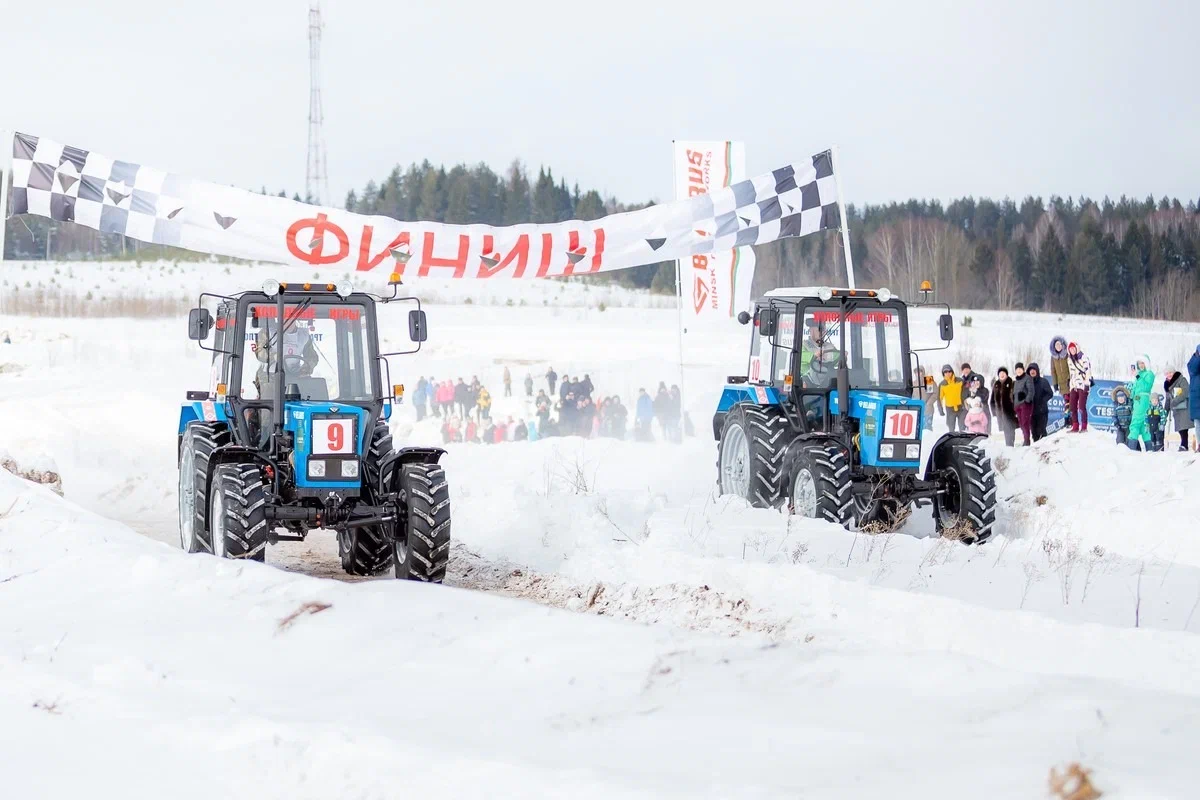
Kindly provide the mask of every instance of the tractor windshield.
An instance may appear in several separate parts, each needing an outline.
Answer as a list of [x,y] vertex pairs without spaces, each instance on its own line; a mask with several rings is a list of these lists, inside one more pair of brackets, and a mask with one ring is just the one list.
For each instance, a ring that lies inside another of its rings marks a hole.
[[[285,306],[282,337],[284,385],[297,385],[303,400],[326,401],[365,402],[374,398],[366,307],[358,303],[324,303],[302,300]],[[279,349],[280,323],[275,303],[252,304],[247,305],[240,391],[243,400],[271,399]]]
[[800,354],[798,366],[801,385],[808,388],[828,389],[836,384],[836,371],[840,358],[841,328],[844,323],[850,386],[854,388],[902,391],[905,387],[904,346],[902,339],[902,310],[896,307],[880,306],[852,309],[844,313],[839,307],[805,308],[803,333],[797,344]]

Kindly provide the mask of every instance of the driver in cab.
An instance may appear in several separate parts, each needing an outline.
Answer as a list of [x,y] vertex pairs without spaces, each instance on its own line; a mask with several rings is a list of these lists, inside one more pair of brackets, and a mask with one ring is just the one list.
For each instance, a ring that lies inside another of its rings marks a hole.
[[[304,377],[311,376],[319,360],[312,337],[308,328],[293,321],[284,332],[283,337],[284,374],[288,377]],[[275,370],[278,346],[278,341],[272,331],[272,326],[268,324],[257,335],[255,353],[258,360],[263,365],[258,369],[256,380],[261,390],[270,380],[269,374]]]
[[840,355],[838,349],[825,340],[830,336],[824,323],[810,317],[805,322],[807,332],[801,346],[800,367],[802,386],[806,388],[826,388],[834,376]]

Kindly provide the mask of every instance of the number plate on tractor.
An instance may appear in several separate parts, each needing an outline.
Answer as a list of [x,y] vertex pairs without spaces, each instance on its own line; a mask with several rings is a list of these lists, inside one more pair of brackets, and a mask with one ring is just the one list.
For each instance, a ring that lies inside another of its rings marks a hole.
[[887,408],[885,412],[885,425],[884,438],[891,439],[914,439],[918,437],[918,421],[919,413],[916,409],[894,408]]
[[313,453],[319,455],[340,455],[356,453],[355,418],[346,418],[326,418],[313,420]]

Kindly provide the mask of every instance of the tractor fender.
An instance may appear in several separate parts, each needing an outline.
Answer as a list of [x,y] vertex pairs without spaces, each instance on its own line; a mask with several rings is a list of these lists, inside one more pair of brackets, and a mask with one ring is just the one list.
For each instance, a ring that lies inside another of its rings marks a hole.
[[939,450],[949,442],[956,441],[973,441],[987,438],[979,433],[963,432],[947,432],[941,436],[930,450],[925,471],[925,480],[932,480],[934,471],[933,466],[937,459],[936,457]]
[[[393,475],[393,482],[398,482],[402,465],[418,463],[433,465],[438,464],[441,458],[446,452],[443,448],[431,447],[403,447],[386,455],[379,464],[379,478],[382,484],[383,476],[389,474]],[[398,492],[399,486],[390,487],[381,485],[380,492],[384,495]]]

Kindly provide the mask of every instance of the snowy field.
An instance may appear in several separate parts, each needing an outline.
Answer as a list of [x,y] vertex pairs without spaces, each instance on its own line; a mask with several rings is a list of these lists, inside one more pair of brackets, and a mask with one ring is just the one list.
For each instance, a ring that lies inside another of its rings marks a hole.
[[[1190,453],[1139,454],[1116,448],[1107,434],[1057,435],[1028,450],[993,447],[1000,501],[996,537],[978,549],[935,538],[928,511],[916,513],[896,535],[865,536],[716,497],[711,415],[725,375],[744,371],[745,328],[704,336],[688,346],[682,383],[697,435],[680,445],[573,439],[448,447],[455,545],[448,588],[343,579],[331,534],[271,548],[266,566],[184,555],[177,548],[175,447],[179,404],[186,389],[205,387],[208,360],[186,337],[185,319],[6,315],[0,319],[0,425],[0,447],[22,466],[57,465],[64,496],[0,472],[0,779],[12,797],[55,796],[81,791],[126,797],[509,797],[1042,797],[1050,768],[1080,762],[1108,797],[1192,797],[1200,770],[1200,460]],[[528,415],[523,398],[502,398],[500,372],[508,365],[518,392],[525,373],[590,374],[599,396],[618,394],[631,407],[638,389],[680,382],[675,308],[645,294],[556,283],[414,284],[413,292],[429,298],[430,341],[420,354],[391,363],[395,382],[478,376],[496,397],[495,416]],[[1196,326],[1050,315],[956,310],[958,336],[948,352],[924,354],[926,364],[970,360],[980,373],[1033,356],[1048,369],[1046,343],[1057,332],[1082,344],[1107,378],[1144,352],[1161,368],[1179,365],[1200,339]],[[186,299],[199,291],[256,287],[266,276],[318,280],[284,270],[213,265],[103,265],[5,265],[5,299],[72,273],[60,310],[113,277],[109,297]],[[392,420],[400,441],[440,445],[437,427],[402,407]],[[936,345],[935,312],[915,312],[913,344]],[[403,309],[384,310],[384,340],[404,345]],[[76,753],[72,770],[51,753]]]

